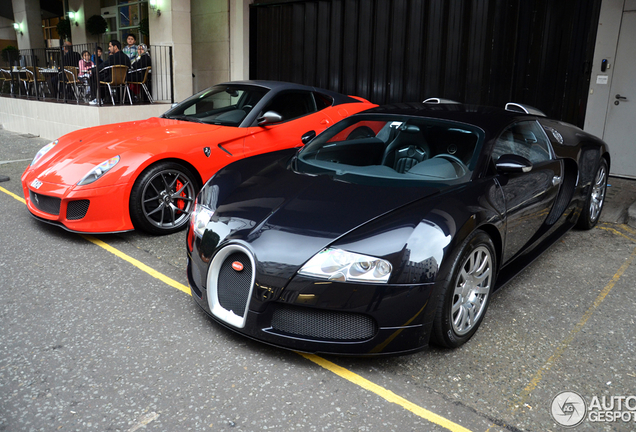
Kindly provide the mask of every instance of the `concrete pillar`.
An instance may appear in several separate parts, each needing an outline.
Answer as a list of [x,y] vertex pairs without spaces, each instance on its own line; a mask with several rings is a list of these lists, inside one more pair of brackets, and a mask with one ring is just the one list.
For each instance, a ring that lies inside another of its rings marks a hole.
[[230,80],[230,6],[228,0],[192,0],[191,20],[192,24],[192,38],[194,86],[194,93],[213,85]]
[[42,28],[42,20],[39,0],[12,0],[13,9],[15,22],[20,23],[22,34],[18,33],[17,38],[18,47],[20,50],[27,49],[40,49],[45,48],[44,38]]
[[101,14],[100,2],[93,0],[68,0],[69,11],[75,12],[76,16],[75,21],[79,25],[72,23],[71,30],[73,44],[96,43],[99,42],[99,35],[91,35],[86,28],[86,21],[92,16]]
[[254,0],[230,0],[230,33],[229,37],[230,51],[230,80],[245,80],[249,79],[249,5]]
[[[157,8],[161,15],[149,8],[149,19],[150,45],[173,46],[173,86],[175,103],[193,95],[192,74],[192,48],[190,0],[157,0]],[[153,82],[155,73],[153,69]]]

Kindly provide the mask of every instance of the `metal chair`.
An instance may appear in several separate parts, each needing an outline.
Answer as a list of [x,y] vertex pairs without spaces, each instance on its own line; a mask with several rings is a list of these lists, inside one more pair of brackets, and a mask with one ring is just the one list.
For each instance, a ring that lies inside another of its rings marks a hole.
[[0,93],[4,92],[4,88],[7,83],[11,84],[10,85],[10,94],[13,94],[13,82],[10,71],[3,69],[0,68],[0,74],[1,80]]
[[25,67],[27,68],[20,69],[19,72],[19,80],[24,84],[25,88],[25,92],[28,97],[29,94],[29,86],[33,84],[34,82],[34,75],[33,68],[31,67]]
[[126,77],[128,69],[128,66],[122,65],[112,65],[106,67],[102,69],[102,73],[104,71],[110,70],[111,77],[111,81],[99,81],[99,85],[107,85],[112,104],[115,105],[111,86],[119,87],[120,91],[123,88],[125,92],[121,99],[121,103],[124,104],[126,93],[132,106],[132,98],[129,90],[127,86]]
[[148,78],[149,78],[151,71],[152,67],[148,65],[148,67],[131,71],[131,73],[144,71],[145,68],[145,70],[143,78],[141,81],[128,81],[128,84],[140,85],[144,90],[147,96],[150,103],[155,103],[154,102],[150,93],[147,87]]
[[46,79],[41,71],[42,68],[39,67],[35,69],[35,83],[39,86],[40,90],[40,94],[45,97],[45,92],[44,94],[45,89],[45,87],[48,92],[50,96],[51,92],[50,88]]
[[65,85],[71,88],[75,97],[77,104],[80,100],[78,87],[77,86],[79,82],[78,75],[78,68],[76,67],[68,66],[64,68],[64,79],[58,83],[58,95],[60,94],[59,87],[61,85]]

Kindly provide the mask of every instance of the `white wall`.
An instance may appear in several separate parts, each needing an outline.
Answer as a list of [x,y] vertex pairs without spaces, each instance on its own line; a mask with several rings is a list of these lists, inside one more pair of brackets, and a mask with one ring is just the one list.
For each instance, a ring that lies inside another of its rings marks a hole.
[[170,108],[169,104],[109,106],[97,107],[73,104],[63,104],[15,98],[1,97],[0,102],[0,124],[4,129],[20,133],[28,133],[52,140],[75,130],[88,127],[113,123],[138,120],[159,116]]

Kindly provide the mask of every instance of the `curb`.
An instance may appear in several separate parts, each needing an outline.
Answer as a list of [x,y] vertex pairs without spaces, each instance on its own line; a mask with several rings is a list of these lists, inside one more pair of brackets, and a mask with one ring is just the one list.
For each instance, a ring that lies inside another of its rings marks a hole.
[[627,213],[626,224],[632,227],[632,228],[636,228],[636,202],[635,202],[628,208]]

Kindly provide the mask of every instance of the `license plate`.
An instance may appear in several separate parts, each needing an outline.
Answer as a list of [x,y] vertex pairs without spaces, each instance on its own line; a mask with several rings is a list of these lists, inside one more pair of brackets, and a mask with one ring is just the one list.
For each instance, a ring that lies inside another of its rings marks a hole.
[[39,179],[35,179],[31,184],[31,187],[35,189],[39,189],[42,185],[43,184]]

